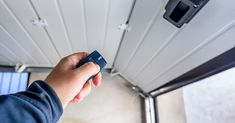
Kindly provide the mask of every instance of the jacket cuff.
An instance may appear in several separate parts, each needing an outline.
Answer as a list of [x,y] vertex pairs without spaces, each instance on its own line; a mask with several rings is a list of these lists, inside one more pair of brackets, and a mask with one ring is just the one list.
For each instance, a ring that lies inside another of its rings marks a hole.
[[45,113],[47,113],[47,115],[52,116],[52,120],[54,121],[58,121],[63,112],[63,110],[61,102],[55,91],[54,91],[52,87],[49,86],[46,82],[39,80],[38,80],[34,82],[29,86],[30,87],[26,90],[28,91],[39,94],[39,96],[45,101],[42,101],[44,105],[41,105],[43,110],[45,107],[50,109],[50,111]]

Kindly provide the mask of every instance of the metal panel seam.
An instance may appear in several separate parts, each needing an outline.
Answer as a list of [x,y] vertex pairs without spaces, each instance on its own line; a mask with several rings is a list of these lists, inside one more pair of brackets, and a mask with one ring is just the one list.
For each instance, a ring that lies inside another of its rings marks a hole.
[[59,1],[60,0],[55,0],[55,3],[58,14],[60,19],[62,23],[63,29],[64,27],[64,32],[66,40],[67,40],[66,43],[68,44],[70,52],[72,53],[74,50],[71,44],[71,39],[69,35],[68,34],[68,29],[66,24],[65,23],[64,14],[63,16],[61,5]]
[[214,34],[212,35],[204,41],[198,45],[198,46],[194,48],[189,52],[182,57],[167,68],[164,70],[166,71],[164,71],[159,74],[153,79],[149,82],[151,83],[155,82],[153,81],[155,80],[166,73],[167,72],[171,69],[178,65],[180,63],[188,57],[196,52],[205,46],[209,44],[215,40],[215,39],[219,37],[223,34],[231,29],[235,26],[235,20],[233,20],[233,21],[223,27],[218,31]]
[[28,52],[26,52],[25,48],[22,47],[21,44],[19,44],[13,36],[1,25],[0,24],[0,28],[13,40],[15,44],[21,48],[25,54],[31,58],[32,61],[33,59],[34,63],[38,63],[37,62]]
[[42,50],[35,42],[32,37],[25,28],[19,20],[7,5],[4,1],[0,2],[2,3],[6,10],[10,13],[11,17],[15,20],[18,25],[30,40],[35,47],[37,48],[44,59],[45,60],[50,63],[51,63],[51,62],[48,57],[46,57],[44,52],[42,52]]

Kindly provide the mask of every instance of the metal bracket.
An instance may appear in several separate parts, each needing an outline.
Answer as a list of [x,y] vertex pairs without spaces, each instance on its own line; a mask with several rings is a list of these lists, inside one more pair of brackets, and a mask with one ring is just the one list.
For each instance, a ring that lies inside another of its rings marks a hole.
[[46,20],[44,19],[32,19],[31,22],[34,26],[43,27],[44,27],[48,26],[48,24]]
[[144,98],[145,98],[149,95],[142,90],[142,89],[137,86],[132,84],[132,82],[128,79],[126,78],[128,77],[126,77],[118,71],[113,68],[112,68],[109,73],[111,77],[112,75],[112,77],[115,76],[119,76],[128,82],[126,83],[128,86],[129,87],[139,95]]
[[120,24],[118,27],[118,29],[125,31],[127,31],[127,32],[131,30],[131,29],[128,24]]
[[15,71],[19,73],[21,73],[26,69],[27,65],[23,65],[25,64],[21,65],[17,64],[15,67]]

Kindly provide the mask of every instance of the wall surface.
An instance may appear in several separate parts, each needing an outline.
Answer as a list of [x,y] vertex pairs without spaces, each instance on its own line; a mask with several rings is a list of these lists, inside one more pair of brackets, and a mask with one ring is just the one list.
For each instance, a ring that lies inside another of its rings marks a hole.
[[186,121],[186,115],[184,105],[183,90],[184,89],[177,89],[177,90],[167,93],[157,97],[156,100],[157,104],[156,102],[157,108],[156,107],[158,118],[159,123],[190,123]]
[[235,68],[233,68],[223,72],[197,82],[186,86],[165,94],[158,96],[156,99],[158,119],[159,123],[234,123],[235,119],[235,92],[234,94],[235,88],[234,84],[235,82]]
[[185,108],[185,112],[187,119],[187,123],[234,123],[235,119],[235,76],[234,78],[235,72],[235,68],[233,68],[218,74],[206,79],[200,81],[191,85],[187,86],[183,88],[183,93]]

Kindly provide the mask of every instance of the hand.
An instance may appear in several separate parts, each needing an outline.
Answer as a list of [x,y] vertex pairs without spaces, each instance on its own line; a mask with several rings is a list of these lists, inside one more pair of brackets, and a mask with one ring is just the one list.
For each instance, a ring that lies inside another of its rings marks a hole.
[[90,76],[91,76],[95,75],[92,80],[94,84],[94,85],[99,86],[101,83],[101,73],[98,71],[100,70],[99,65],[92,63],[94,62],[89,62],[77,68],[76,67],[80,60],[84,58],[89,54],[84,52],[80,53],[76,53],[69,56],[65,57],[61,60],[47,77],[45,81],[46,82],[54,89],[60,100],[64,109],[67,106],[69,102],[78,102],[80,101],[91,92],[91,82],[86,82]]

